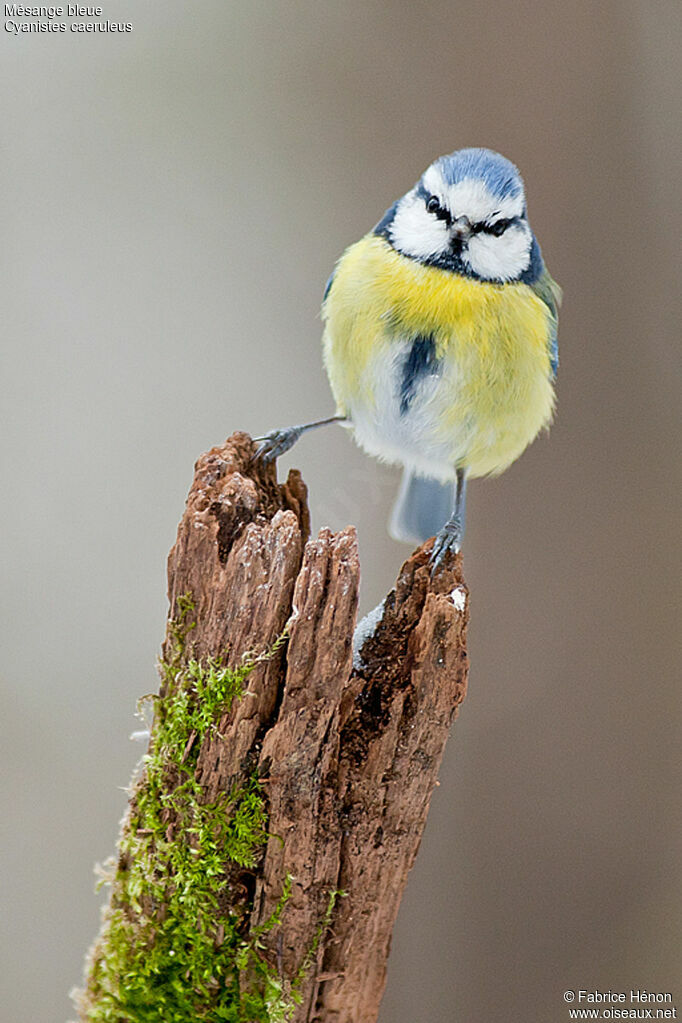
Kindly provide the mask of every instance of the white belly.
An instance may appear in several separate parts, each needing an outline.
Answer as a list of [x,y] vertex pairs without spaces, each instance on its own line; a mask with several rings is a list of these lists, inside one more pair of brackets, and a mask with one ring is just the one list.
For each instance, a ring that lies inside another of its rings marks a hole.
[[350,403],[350,413],[357,442],[370,454],[390,463],[403,465],[423,475],[444,481],[454,479],[456,464],[466,453],[466,430],[445,427],[447,411],[457,402],[458,384],[456,368],[451,359],[438,362],[416,376],[407,401],[405,393],[405,366],[414,342],[394,340],[390,345],[379,349],[366,370],[371,384],[371,394],[354,398]]

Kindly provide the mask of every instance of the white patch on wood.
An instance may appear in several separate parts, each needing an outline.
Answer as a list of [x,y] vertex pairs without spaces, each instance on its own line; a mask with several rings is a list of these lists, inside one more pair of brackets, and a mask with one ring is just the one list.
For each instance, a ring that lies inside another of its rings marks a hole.
[[355,670],[361,671],[365,666],[361,656],[361,650],[366,640],[373,635],[377,627],[383,616],[385,600],[366,615],[357,625],[354,632],[353,641],[353,666]]

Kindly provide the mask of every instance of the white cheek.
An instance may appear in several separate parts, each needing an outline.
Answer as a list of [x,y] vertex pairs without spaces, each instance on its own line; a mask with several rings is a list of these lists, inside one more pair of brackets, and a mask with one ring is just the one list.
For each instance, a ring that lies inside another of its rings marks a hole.
[[489,279],[510,280],[517,278],[529,266],[531,242],[531,232],[523,225],[510,226],[500,237],[482,233],[471,238],[463,254],[464,260],[473,271],[481,277]]
[[409,193],[399,204],[390,228],[391,240],[398,251],[420,258],[432,257],[443,251],[448,246],[448,232],[446,224],[427,211],[423,199]]

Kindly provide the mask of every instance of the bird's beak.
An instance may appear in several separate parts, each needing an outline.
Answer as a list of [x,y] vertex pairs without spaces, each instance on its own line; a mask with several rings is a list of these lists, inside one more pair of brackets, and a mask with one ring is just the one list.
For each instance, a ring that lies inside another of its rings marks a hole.
[[452,221],[451,228],[451,239],[453,247],[461,247],[462,243],[471,235],[471,225],[469,219],[465,216],[461,216]]

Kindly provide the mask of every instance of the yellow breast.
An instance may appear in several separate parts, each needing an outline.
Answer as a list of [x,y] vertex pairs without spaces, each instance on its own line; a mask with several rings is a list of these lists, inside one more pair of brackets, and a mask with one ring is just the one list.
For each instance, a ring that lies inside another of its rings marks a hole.
[[[370,234],[348,249],[338,264],[331,290],[323,306],[325,363],[339,410],[354,420],[371,423],[371,433],[380,434],[383,420],[395,437],[397,414],[386,406],[390,399],[385,378],[396,361],[397,346],[419,335],[432,336],[442,371],[439,385],[428,392],[428,407],[421,410],[419,443],[426,447],[432,434],[434,460],[465,467],[471,477],[500,472],[510,464],[551,419],[554,401],[548,342],[551,326],[549,309],[527,284],[515,282],[504,285],[477,281],[416,262],[399,254],[383,239]],[[379,442],[358,436],[358,440],[371,452],[408,465],[411,459],[381,451]],[[433,475],[446,476],[444,466]]]

